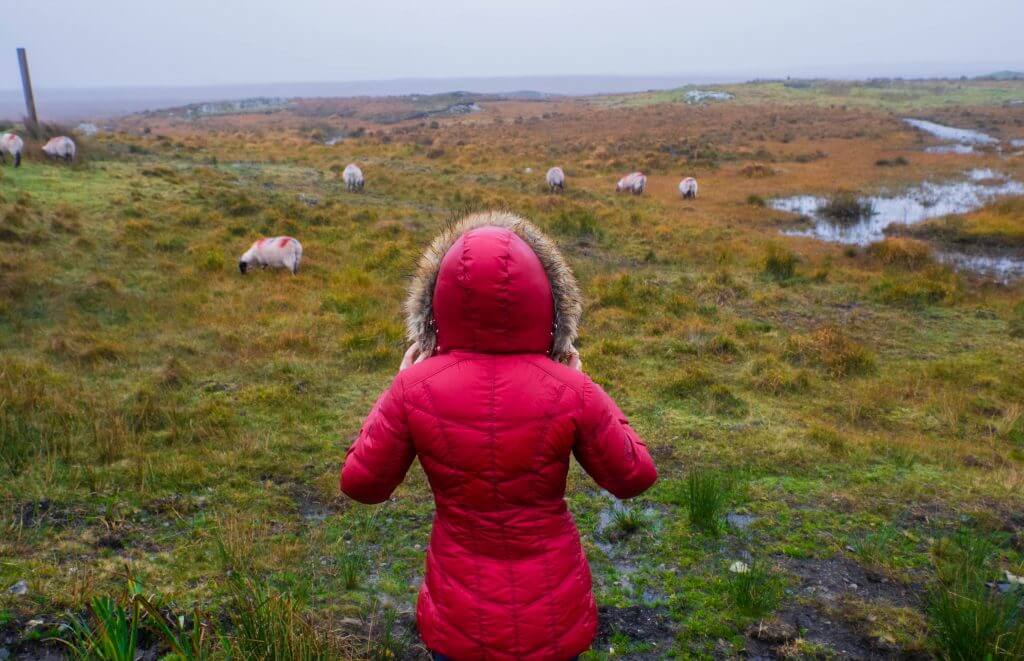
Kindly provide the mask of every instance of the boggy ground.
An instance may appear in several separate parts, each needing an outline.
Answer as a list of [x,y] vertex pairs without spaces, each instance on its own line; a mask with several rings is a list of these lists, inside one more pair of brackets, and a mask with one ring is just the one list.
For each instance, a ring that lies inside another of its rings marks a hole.
[[[418,466],[388,504],[366,508],[337,496],[337,469],[362,417],[395,371],[404,347],[400,302],[418,253],[448,218],[470,208],[509,207],[551,231],[575,267],[588,299],[580,347],[587,370],[617,398],[649,445],[661,471],[660,484],[621,513],[574,467],[567,494],[591,560],[603,623],[592,657],[891,657],[936,655],[923,603],[934,580],[933,543],[963,530],[996,545],[995,569],[1024,574],[1024,307],[1021,284],[1000,285],[889,249],[847,248],[779,234],[796,220],[761,203],[771,196],[863,192],[960,177],[968,168],[987,167],[1024,181],[1024,158],[1008,150],[967,156],[922,153],[929,140],[900,121],[907,113],[1021,139],[1020,107],[1003,105],[1022,85],[966,82],[873,103],[878,90],[751,87],[734,86],[735,101],[689,106],[676,94],[584,99],[481,101],[483,112],[379,123],[388,102],[313,103],[274,112],[187,120],[163,115],[129,118],[87,144],[88,157],[72,168],[33,160],[0,174],[0,477],[4,533],[0,539],[0,646],[16,656],[62,652],[50,639],[96,595],[121,593],[130,575],[173,612],[198,612],[230,634],[231,577],[243,574],[291,600],[316,637],[347,657],[422,657],[410,620],[433,511],[428,486]],[[294,234],[306,250],[302,273],[237,273],[236,260],[254,238]],[[687,475],[721,474],[730,487],[720,514],[744,514],[709,534],[688,523]],[[1003,237],[1024,232],[1019,203],[1007,203],[953,224]],[[753,611],[735,597],[735,560],[765,569],[765,605]],[[618,176],[635,168],[650,174],[649,192],[638,198],[612,192]],[[339,171],[353,160],[367,173],[366,193],[345,194]],[[557,163],[569,176],[565,194],[546,194],[542,174]],[[700,199],[682,202],[675,187],[683,174],[699,178]],[[24,579],[25,595],[5,592]]]

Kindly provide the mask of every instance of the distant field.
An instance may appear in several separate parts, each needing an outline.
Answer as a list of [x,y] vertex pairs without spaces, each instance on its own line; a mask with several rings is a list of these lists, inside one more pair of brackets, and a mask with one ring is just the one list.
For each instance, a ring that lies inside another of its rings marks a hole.
[[686,101],[686,92],[694,90],[718,90],[734,94],[736,104],[791,104],[844,105],[902,111],[913,109],[922,110],[945,107],[1001,105],[1016,102],[1024,105],[1024,81],[1017,80],[999,81],[891,81],[887,80],[876,83],[792,80],[784,82],[750,83],[735,85],[688,86],[684,88],[640,94],[600,97],[598,103],[614,106],[633,106]]
[[[593,569],[603,628],[590,658],[939,657],[962,641],[1020,659],[1024,637],[1009,576],[1024,576],[1024,285],[955,271],[934,257],[949,241],[1021,252],[1021,198],[1009,198],[872,247],[845,246],[781,234],[802,221],[767,204],[773,197],[898,190],[924,181],[961,181],[969,168],[987,168],[1024,182],[1023,155],[990,147],[970,155],[924,153],[935,142],[900,121],[905,113],[988,131],[1003,141],[1022,137],[1019,82],[926,83],[877,87],[828,82],[797,89],[779,83],[718,87],[736,100],[698,105],[678,102],[687,90],[586,99],[480,101],[481,112],[398,119],[408,101],[309,100],[270,114],[130,117],[82,144],[82,162],[70,167],[42,161],[33,142],[22,168],[0,167],[0,647],[24,658],[67,651],[51,638],[74,639],[72,615],[97,630],[92,599],[103,595],[199,623],[206,658],[254,657],[250,626],[280,645],[281,658],[427,658],[411,627],[433,508],[426,478],[417,466],[389,503],[369,508],[338,497],[337,469],[368,408],[393,376],[405,347],[400,302],[419,253],[449,218],[471,209],[507,207],[537,222],[555,237],[578,274],[587,299],[580,348],[587,371],[616,397],[652,450],[662,481],[622,512],[574,464],[567,495]],[[298,237],[306,249],[302,273],[238,273],[237,258],[255,238],[280,234]],[[998,643],[947,631],[974,609],[1001,613]],[[615,195],[615,180],[635,168],[649,174],[649,189],[640,197]],[[138,650],[159,656],[171,650],[150,612]],[[366,193],[345,194],[339,173],[351,161],[367,173]],[[565,194],[546,194],[543,173],[557,163],[568,174]],[[699,178],[700,198],[683,202],[676,187],[683,174]],[[448,97],[422,102],[432,112],[463,100]]]

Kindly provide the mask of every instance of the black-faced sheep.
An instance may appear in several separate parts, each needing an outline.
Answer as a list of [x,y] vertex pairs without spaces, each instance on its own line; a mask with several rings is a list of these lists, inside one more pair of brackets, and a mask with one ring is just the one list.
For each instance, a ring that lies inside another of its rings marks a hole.
[[287,236],[280,236],[271,238],[262,238],[253,243],[251,247],[241,256],[239,263],[239,269],[242,274],[246,274],[250,267],[259,266],[263,268],[287,268],[293,275],[298,272],[302,256],[302,247],[298,240]]
[[616,185],[616,192],[630,191],[635,195],[639,195],[643,193],[646,187],[647,177],[641,172],[633,172],[621,178]]
[[679,191],[683,199],[693,199],[697,198],[698,190],[698,185],[696,179],[692,177],[687,177],[682,179],[679,185]]
[[565,175],[561,167],[552,167],[547,171],[546,178],[546,182],[551,192],[564,190],[565,180]]
[[16,134],[7,132],[0,135],[0,162],[6,163],[5,153],[11,155],[14,161],[15,167],[19,167],[21,162],[22,152],[24,144],[22,139]]
[[348,164],[343,171],[342,178],[347,191],[363,191],[365,181],[362,170],[355,164]]
[[76,146],[72,139],[66,136],[58,136],[50,139],[42,148],[43,152],[49,157],[55,159],[62,159],[68,163],[72,162],[75,158],[76,154]]

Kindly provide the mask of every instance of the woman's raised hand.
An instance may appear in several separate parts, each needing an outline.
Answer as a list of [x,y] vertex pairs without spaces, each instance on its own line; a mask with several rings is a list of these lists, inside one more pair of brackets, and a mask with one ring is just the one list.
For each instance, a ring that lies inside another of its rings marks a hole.
[[418,343],[413,343],[407,350],[404,355],[398,372],[400,372],[425,359],[428,355],[421,353]]
[[570,345],[570,351],[567,356],[566,362],[567,366],[581,372],[583,371],[582,361],[579,352],[574,346]]

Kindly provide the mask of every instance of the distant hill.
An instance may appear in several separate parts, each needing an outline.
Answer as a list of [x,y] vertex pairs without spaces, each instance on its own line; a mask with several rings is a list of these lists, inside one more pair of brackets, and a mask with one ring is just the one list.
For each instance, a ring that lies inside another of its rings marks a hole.
[[1005,70],[977,77],[978,80],[1024,80],[1024,72]]

